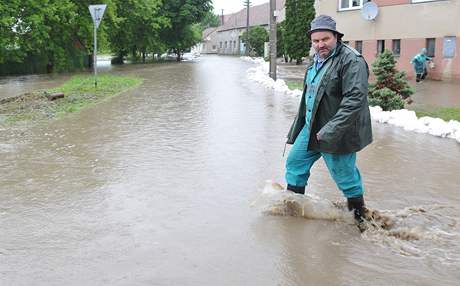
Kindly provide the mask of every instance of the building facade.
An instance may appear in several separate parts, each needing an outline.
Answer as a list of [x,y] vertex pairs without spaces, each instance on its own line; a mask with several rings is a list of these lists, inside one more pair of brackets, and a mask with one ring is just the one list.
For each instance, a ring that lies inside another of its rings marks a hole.
[[[202,47],[203,53],[215,53],[225,55],[243,55],[245,52],[245,45],[243,42],[243,34],[246,30],[247,14],[246,7],[238,12],[223,16],[224,22],[215,32],[206,34],[203,31]],[[257,5],[249,8],[249,27],[261,26],[269,30],[269,21],[270,11],[269,2],[263,4]],[[278,12],[277,22],[282,22],[285,18],[285,0],[277,0],[276,9]],[[217,48],[210,51],[207,47],[209,46]]]
[[378,7],[378,16],[372,20],[366,20],[362,15],[362,5],[370,0],[316,0],[316,13],[329,15],[336,19],[338,30],[345,34],[343,40],[363,54],[369,64],[373,62],[378,54],[387,49],[393,52],[397,61],[397,69],[406,71],[409,77],[414,77],[414,72],[410,60],[423,48],[428,49],[428,56],[433,57],[435,65],[429,72],[429,77],[438,80],[460,79],[460,58],[458,54],[460,50],[460,0],[373,0]]
[[202,40],[200,44],[198,46],[198,51],[199,53],[208,54],[215,54],[218,52],[217,47],[216,37],[217,29],[216,27],[212,27],[204,30],[202,34]]

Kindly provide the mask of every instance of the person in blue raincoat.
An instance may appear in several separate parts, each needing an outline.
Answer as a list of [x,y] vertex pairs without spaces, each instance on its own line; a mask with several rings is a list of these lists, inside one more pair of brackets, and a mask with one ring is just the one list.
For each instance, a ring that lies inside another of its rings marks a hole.
[[341,42],[343,34],[337,31],[335,20],[329,16],[320,15],[311,22],[311,28],[308,33],[316,53],[313,61],[307,69],[304,82],[304,88],[298,112],[287,137],[287,144],[293,144],[286,161],[286,172],[287,190],[303,195],[310,175],[310,169],[319,158],[323,158],[329,171],[337,186],[347,199],[348,209],[353,212],[358,225],[361,229],[365,209],[363,196],[364,190],[361,176],[356,164],[356,153],[372,142],[372,132],[370,114],[368,103],[368,84],[369,70],[366,62],[359,52]]
[[425,79],[427,75],[427,71],[426,62],[431,62],[432,58],[428,57],[426,48],[422,48],[419,54],[418,54],[411,60],[411,64],[415,67],[414,68],[416,75],[416,82],[419,82]]

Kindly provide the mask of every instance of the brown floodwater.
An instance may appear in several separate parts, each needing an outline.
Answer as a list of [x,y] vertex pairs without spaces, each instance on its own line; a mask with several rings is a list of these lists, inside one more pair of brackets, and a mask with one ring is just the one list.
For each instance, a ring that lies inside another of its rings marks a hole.
[[[393,126],[374,124],[374,143],[358,154],[358,162],[364,181],[368,206],[390,216],[397,223],[392,230],[371,230],[361,235],[344,212],[333,215],[328,208],[317,210],[318,215],[307,218],[268,214],[258,205],[267,180],[284,183],[284,159],[282,155],[286,134],[296,112],[299,99],[276,93],[246,79],[246,70],[253,65],[232,57],[206,56],[195,62],[130,66],[114,69],[110,72],[137,75],[145,78],[144,85],[75,114],[39,125],[0,129],[0,285],[389,285],[457,285],[460,280],[460,145],[454,140],[407,132]],[[308,193],[316,198],[309,200],[313,206],[329,201],[344,201],[321,160],[312,171]],[[265,207],[283,203],[276,195],[265,202]]]
[[413,105],[417,108],[423,110],[427,110],[434,109],[442,107],[452,108],[453,107],[460,108],[460,81],[438,81],[426,80],[418,83],[414,81],[410,82],[411,86],[415,89],[415,93],[412,97],[414,101]]

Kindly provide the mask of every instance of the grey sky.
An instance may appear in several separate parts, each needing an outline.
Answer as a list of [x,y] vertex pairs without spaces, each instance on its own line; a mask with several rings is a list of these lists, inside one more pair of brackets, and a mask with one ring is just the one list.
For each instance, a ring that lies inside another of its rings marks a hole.
[[[228,14],[236,12],[244,8],[244,3],[243,5],[244,0],[213,0],[214,8],[214,12],[219,15],[221,14],[221,9],[224,9],[224,14]],[[252,6],[257,5],[264,3],[268,3],[270,1],[268,0],[251,0]]]

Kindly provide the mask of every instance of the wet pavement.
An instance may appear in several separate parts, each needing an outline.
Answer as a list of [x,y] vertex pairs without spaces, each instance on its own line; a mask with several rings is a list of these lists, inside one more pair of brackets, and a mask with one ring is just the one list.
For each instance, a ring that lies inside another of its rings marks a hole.
[[[311,219],[267,215],[251,205],[259,196],[268,178],[283,183],[284,159],[282,155],[285,137],[298,106],[298,99],[275,93],[247,80],[244,72],[252,65],[236,58],[207,56],[196,62],[153,65],[125,66],[111,72],[138,75],[145,79],[143,86],[75,114],[30,128],[0,129],[0,285],[386,285],[390,283],[401,285],[457,285],[460,278],[460,200],[459,195],[460,145],[453,140],[407,132],[388,125],[374,124],[375,142],[358,155],[358,163],[365,183],[368,205],[401,218],[408,231],[418,234],[416,240],[404,240],[378,233],[361,236],[355,226],[343,221]],[[308,192],[328,201],[343,200],[321,160],[313,169]]]

